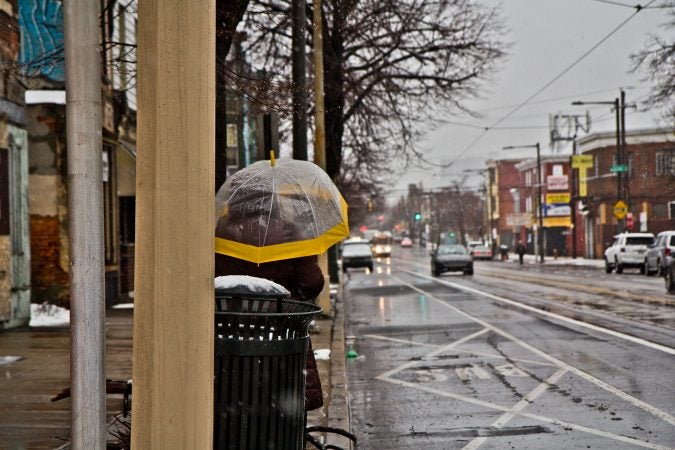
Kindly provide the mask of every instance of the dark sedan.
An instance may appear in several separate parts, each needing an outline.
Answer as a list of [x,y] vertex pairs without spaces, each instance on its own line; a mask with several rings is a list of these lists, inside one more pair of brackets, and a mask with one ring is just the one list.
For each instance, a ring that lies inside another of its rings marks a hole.
[[441,245],[432,253],[431,264],[431,271],[433,276],[437,276],[444,272],[453,271],[461,271],[466,275],[473,275],[473,258],[467,249],[461,245]]

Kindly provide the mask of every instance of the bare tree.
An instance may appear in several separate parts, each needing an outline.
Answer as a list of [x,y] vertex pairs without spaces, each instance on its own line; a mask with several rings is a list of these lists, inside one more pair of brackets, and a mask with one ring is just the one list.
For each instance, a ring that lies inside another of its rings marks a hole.
[[[496,10],[468,0],[323,0],[325,105],[326,119],[327,171],[341,185],[358,180],[379,183],[385,175],[385,169],[401,167],[424,158],[419,146],[420,137],[450,109],[464,110],[464,101],[478,94],[479,83],[488,78],[504,55],[500,21]],[[254,56],[253,64],[263,66],[281,86],[290,77],[290,35],[289,2],[282,0],[252,0],[241,27],[250,34],[247,51]],[[290,92],[279,90],[280,103],[289,103]],[[308,86],[297,86],[293,89],[304,89]],[[310,10],[306,17],[313,18]]]
[[[670,33],[670,39],[651,33],[644,48],[639,52],[631,56],[634,65],[632,70],[636,71],[641,68],[647,69],[649,79],[653,84],[650,94],[646,102],[648,107],[657,106],[666,106],[671,122],[675,116],[675,41]],[[675,30],[675,1],[669,5],[669,19],[662,27],[667,30]]]

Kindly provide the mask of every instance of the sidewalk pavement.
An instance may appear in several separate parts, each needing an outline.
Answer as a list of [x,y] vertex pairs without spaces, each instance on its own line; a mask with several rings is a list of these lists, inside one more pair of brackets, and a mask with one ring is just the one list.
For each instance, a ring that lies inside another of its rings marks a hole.
[[[545,256],[544,260],[544,264],[548,265],[567,266],[573,266],[593,268],[604,268],[604,260],[600,259],[595,259],[575,258],[564,256],[552,257],[554,256]],[[524,263],[535,264],[539,264],[539,255],[525,254],[524,257]],[[509,258],[506,262],[518,263],[518,255],[515,253],[509,253]],[[499,260],[498,256],[495,261]]]
[[[52,402],[51,398],[69,386],[70,336],[68,327],[43,329],[19,329],[0,332],[0,445],[0,450],[57,449],[64,450],[69,448],[71,399],[66,399]],[[308,413],[307,425],[319,425],[340,428],[348,431],[350,426],[345,365],[344,334],[344,323],[339,288],[334,285],[331,290],[331,303],[335,306],[330,314],[319,317],[311,334],[314,350],[330,350],[330,358],[317,360],[324,396],[324,407]],[[133,309],[111,309],[106,312],[106,379],[127,380],[131,378],[132,366]],[[113,424],[115,417],[122,409],[122,395],[107,395],[107,419],[109,424]],[[328,434],[327,443],[347,449],[351,448],[349,439],[336,434]],[[13,362],[4,356],[19,356],[20,360]],[[315,438],[321,435],[314,433]]]

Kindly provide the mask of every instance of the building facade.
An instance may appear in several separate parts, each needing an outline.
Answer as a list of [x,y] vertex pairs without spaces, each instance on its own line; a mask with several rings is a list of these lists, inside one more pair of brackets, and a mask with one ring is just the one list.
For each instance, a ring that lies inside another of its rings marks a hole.
[[490,236],[494,255],[498,246],[503,245],[513,248],[516,234],[522,225],[530,223],[532,219],[521,212],[513,193],[521,188],[520,173],[516,167],[523,159],[503,159],[499,160],[490,160],[486,162],[487,169],[486,173],[487,191],[487,214],[489,222]]
[[[628,130],[621,160],[622,164],[617,164],[618,152],[614,133],[590,134],[578,140],[578,149],[581,155],[586,155],[592,159],[592,166],[587,171],[586,179],[587,187],[587,196],[581,200],[585,208],[582,225],[585,257],[600,259],[616,233],[626,230],[651,232],[655,234],[661,231],[675,229],[675,129]],[[624,218],[621,210],[615,211],[619,200],[628,207]]]
[[26,120],[23,103],[24,89],[21,82],[21,77],[16,68],[19,57],[20,41],[18,21],[19,12],[17,0],[10,0],[0,4],[0,56],[1,65],[0,88],[0,330],[28,324],[30,316],[30,259],[28,213],[28,152],[26,138]]

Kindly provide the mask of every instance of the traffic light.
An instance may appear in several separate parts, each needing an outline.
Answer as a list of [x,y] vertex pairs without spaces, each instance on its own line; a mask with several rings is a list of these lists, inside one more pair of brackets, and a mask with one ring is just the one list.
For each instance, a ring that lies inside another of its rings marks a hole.
[[626,214],[625,221],[625,226],[627,230],[632,231],[634,227],[634,221],[633,214],[630,212]]
[[415,222],[416,221],[422,220],[421,219],[422,217],[420,213],[418,212],[417,211],[414,215]]

